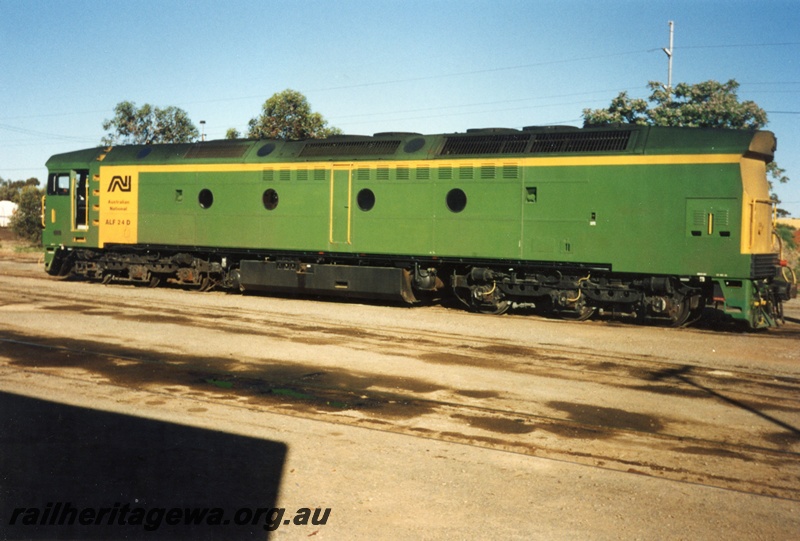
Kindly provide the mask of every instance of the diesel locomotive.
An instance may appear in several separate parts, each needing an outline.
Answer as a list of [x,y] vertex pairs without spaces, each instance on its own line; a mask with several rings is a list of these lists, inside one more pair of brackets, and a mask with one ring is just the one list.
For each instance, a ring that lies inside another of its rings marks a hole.
[[166,145],[127,145],[57,154],[48,160],[47,194],[43,207],[45,270],[53,276],[76,275],[103,282],[176,283],[204,290],[216,287],[235,290],[400,300],[409,303],[451,297],[475,311],[500,314],[510,309],[536,309],[579,321],[601,312],[677,327],[710,312],[760,329],[780,323],[782,302],[796,294],[796,285],[786,280],[773,245],[773,209],[765,169],[777,145],[772,132],[617,125],[593,128],[541,127],[472,130],[451,134],[384,133],[371,136],[339,136],[318,140],[228,140]]

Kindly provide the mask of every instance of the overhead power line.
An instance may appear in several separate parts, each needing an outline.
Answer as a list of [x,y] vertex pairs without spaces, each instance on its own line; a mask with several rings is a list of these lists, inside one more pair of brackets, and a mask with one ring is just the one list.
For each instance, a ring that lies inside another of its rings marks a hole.
[[800,45],[800,42],[778,42],[776,43],[767,43],[749,44],[705,45],[687,46],[677,47],[680,49],[691,49],[714,48],[730,48],[753,47],[785,46],[789,46]]
[[82,141],[87,139],[84,137],[70,136],[68,135],[44,132],[22,128],[5,124],[0,124],[0,129],[31,136],[38,137],[43,137],[54,138],[62,140],[73,140]]
[[[762,47],[793,46],[800,45],[800,42],[777,42],[773,43],[764,43],[748,44],[744,43],[738,44],[729,44],[682,46],[675,46],[674,48],[679,50],[686,49],[700,49],[723,48],[739,48]],[[646,52],[654,52],[661,51],[664,49],[658,48],[650,49]]]

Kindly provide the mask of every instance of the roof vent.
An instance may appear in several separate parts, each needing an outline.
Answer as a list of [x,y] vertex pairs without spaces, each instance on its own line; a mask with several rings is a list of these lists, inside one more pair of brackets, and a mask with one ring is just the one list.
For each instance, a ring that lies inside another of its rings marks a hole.
[[398,140],[362,140],[358,141],[336,140],[320,140],[322,141],[307,142],[300,153],[300,157],[348,156],[367,156],[395,154],[402,141]]
[[523,133],[515,132],[513,133],[472,135],[448,137],[439,155],[496,154],[515,154],[524,153],[531,136]]
[[211,143],[197,143],[191,146],[184,156],[185,159],[223,158],[241,158],[251,147],[250,143],[216,142]]
[[542,154],[559,153],[581,153],[625,151],[628,147],[631,131],[613,130],[615,131],[581,131],[542,133],[536,133],[532,135],[532,144],[529,152]]

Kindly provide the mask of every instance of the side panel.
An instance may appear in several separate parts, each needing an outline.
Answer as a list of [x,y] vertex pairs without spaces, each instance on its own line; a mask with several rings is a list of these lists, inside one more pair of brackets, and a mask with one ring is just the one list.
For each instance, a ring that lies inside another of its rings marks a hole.
[[143,172],[139,174],[140,212],[140,220],[138,232],[138,241],[144,244],[177,245],[193,246],[197,243],[196,230],[197,213],[200,209],[198,203],[198,191],[195,185],[196,173],[165,173]]
[[431,255],[434,242],[434,231],[432,219],[437,210],[443,211],[433,203],[433,184],[430,179],[430,167],[405,168],[373,167],[360,167],[353,171],[351,212],[353,250],[360,253],[412,255]]
[[766,180],[766,165],[762,160],[743,158],[741,163],[742,187],[743,185],[741,236],[741,254],[763,254],[772,252],[772,207],[773,203],[770,198],[768,186]]
[[183,168],[179,171],[150,170],[140,172],[140,203],[139,242],[145,244],[160,244],[186,246],[207,246],[225,248],[318,251],[329,250],[329,201],[330,169],[282,166],[274,169],[257,170],[231,167],[210,171],[201,168]]
[[464,257],[517,259],[521,257],[520,233],[521,215],[520,168],[514,163],[475,161],[455,164],[451,167],[443,166],[435,170],[435,182],[432,192],[434,212],[433,216],[434,239],[433,252],[442,257]]
[[196,245],[229,248],[246,248],[263,245],[265,240],[261,227],[267,212],[263,206],[258,176],[253,171],[200,171],[190,185],[186,197],[186,211],[195,217]]
[[[556,167],[531,167],[527,169],[523,189],[523,238],[526,260],[611,264],[614,271],[624,272],[689,275],[712,275],[731,273],[746,276],[749,271],[749,262],[739,251],[741,184],[738,164],[698,164]],[[699,235],[692,235],[694,219],[703,222]],[[718,219],[712,226],[712,235],[708,234],[710,214]]]
[[590,185],[588,168],[561,167],[555,168],[534,168],[526,169],[521,195],[522,203],[522,245],[524,258],[529,260],[570,262],[591,261],[597,263],[608,263],[616,251],[614,245],[606,244],[600,258],[589,259],[591,252],[596,250],[598,241],[608,242],[602,238],[608,235],[609,227],[614,216],[612,204],[604,198],[600,187],[607,184],[603,179],[596,179]]
[[352,199],[351,178],[351,167],[347,165],[335,165],[331,174],[330,197],[330,221],[329,240],[333,250],[342,249],[342,245],[351,245],[351,203]]
[[139,174],[137,168],[122,166],[100,167],[99,182],[99,246],[110,243],[134,244],[138,242],[139,212]]

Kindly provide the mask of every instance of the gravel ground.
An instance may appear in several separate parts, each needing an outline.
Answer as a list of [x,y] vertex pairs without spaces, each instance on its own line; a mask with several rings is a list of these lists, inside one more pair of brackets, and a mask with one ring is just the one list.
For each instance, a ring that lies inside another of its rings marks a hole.
[[[412,308],[372,304],[234,295],[54,280],[44,277],[34,255],[6,252],[0,262],[0,387],[4,426],[0,440],[0,537],[45,539],[55,537],[139,538],[406,539],[795,539],[800,529],[800,302],[787,304],[788,324],[770,332],[744,333],[728,329],[664,329],[601,321],[578,323],[515,315],[490,317],[437,306]],[[137,524],[37,525],[20,524],[30,509],[57,502],[92,508],[220,507],[228,520],[240,509],[287,509],[272,532],[263,516],[249,525],[161,525],[152,532]],[[332,510],[325,524],[293,524],[300,508]],[[15,509],[20,510],[15,525],[8,524]]]

